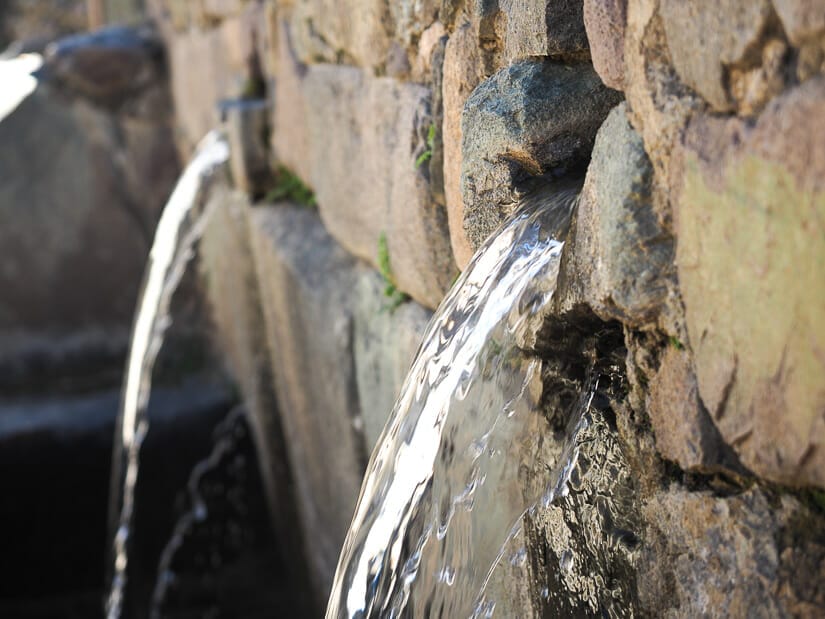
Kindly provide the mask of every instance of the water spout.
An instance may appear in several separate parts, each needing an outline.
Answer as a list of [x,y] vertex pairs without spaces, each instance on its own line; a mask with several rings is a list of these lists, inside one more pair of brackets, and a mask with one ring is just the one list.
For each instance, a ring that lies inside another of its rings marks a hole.
[[355,514],[342,552],[326,614],[327,619],[414,616],[470,617],[491,614],[495,605],[483,599],[484,588],[509,536],[532,501],[555,490],[562,492],[564,464],[560,461],[560,473],[532,488],[520,482],[520,468],[534,460],[547,422],[540,413],[542,392],[541,361],[528,350],[532,331],[552,303],[563,245],[561,240],[577,193],[571,188],[555,194],[552,199],[530,200],[477,254],[433,318],[388,423],[370,461]]
[[115,525],[111,586],[106,607],[108,619],[116,619],[122,616],[128,564],[128,550],[139,464],[140,447],[148,429],[147,407],[151,390],[152,371],[169,322],[169,304],[193,252],[193,247],[202,234],[208,219],[208,212],[201,213],[196,210],[205,183],[229,158],[228,146],[220,134],[212,132],[203,139],[173,192],[161,216],[151,250],[134,324],[118,422],[113,463],[110,519]]

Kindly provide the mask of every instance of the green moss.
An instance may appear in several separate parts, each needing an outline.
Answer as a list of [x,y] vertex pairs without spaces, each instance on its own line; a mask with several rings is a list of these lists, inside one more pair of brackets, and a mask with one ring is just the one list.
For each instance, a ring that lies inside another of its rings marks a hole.
[[386,233],[382,232],[379,237],[378,246],[377,260],[379,271],[385,281],[384,296],[388,299],[388,303],[384,305],[383,310],[393,312],[400,305],[408,300],[409,296],[398,289],[392,272]]
[[669,340],[671,345],[678,350],[684,350],[684,345],[678,338],[674,336],[670,336]]
[[415,167],[418,168],[432,158],[436,131],[435,125],[431,124],[429,128],[426,142],[427,148],[416,160]]
[[291,171],[283,166],[278,166],[275,172],[275,186],[265,195],[265,202],[289,201],[307,207],[316,207],[317,204],[315,196],[311,189],[305,185],[301,179]]

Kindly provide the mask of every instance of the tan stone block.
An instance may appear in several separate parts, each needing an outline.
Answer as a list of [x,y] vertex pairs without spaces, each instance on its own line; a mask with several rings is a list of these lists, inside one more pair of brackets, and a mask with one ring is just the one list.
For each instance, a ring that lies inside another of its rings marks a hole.
[[590,52],[594,68],[606,85],[617,90],[624,90],[624,40],[627,12],[627,0],[584,0],[583,16],[588,38]]
[[296,174],[307,184],[311,184],[312,172],[312,163],[310,153],[310,142],[307,115],[308,106],[305,99],[303,81],[307,69],[294,54],[291,44],[291,28],[288,22],[281,20],[276,24],[277,34],[275,41],[274,67],[276,78],[274,93],[274,106],[272,126],[272,145],[275,159]]
[[786,33],[792,44],[801,45],[807,41],[821,37],[825,31],[825,6],[820,0],[773,0],[773,5],[782,22]]
[[789,484],[825,486],[825,385],[821,379],[825,372],[825,333],[821,316],[825,315],[825,288],[820,267],[825,259],[825,240],[820,225],[825,215],[825,152],[816,123],[825,117],[825,79],[815,78],[774,100],[753,126],[739,120],[699,116],[689,124],[680,161],[681,174],[675,181],[678,271],[701,397],[714,418],[724,439],[733,446],[745,465],[764,477]]
[[359,69],[329,65],[313,65],[308,68],[303,87],[310,135],[312,173],[309,181],[316,192],[322,219],[332,235],[352,253],[376,265],[378,261],[378,243],[382,233],[386,236],[393,278],[399,288],[427,307],[437,307],[454,276],[445,213],[432,199],[424,166],[416,166],[416,160],[425,149],[431,120],[429,109],[430,94],[427,88],[412,84],[403,84],[388,78],[376,78]]
[[715,0],[701,0],[697,2],[685,2],[681,0],[663,0],[659,9],[673,65],[684,82],[695,90],[717,110],[722,111],[734,109],[735,105],[727,84],[727,71],[731,66],[744,61],[747,54],[751,53],[755,46],[759,46],[771,14],[771,6],[769,0],[726,0],[722,3]]
[[455,30],[447,43],[443,69],[443,94],[444,118],[442,127],[444,150],[444,187],[452,248],[456,263],[461,270],[466,267],[473,255],[473,249],[463,228],[464,206],[461,193],[462,139],[461,118],[464,104],[475,88],[485,77],[483,61],[477,42],[475,27],[469,22],[465,22]]

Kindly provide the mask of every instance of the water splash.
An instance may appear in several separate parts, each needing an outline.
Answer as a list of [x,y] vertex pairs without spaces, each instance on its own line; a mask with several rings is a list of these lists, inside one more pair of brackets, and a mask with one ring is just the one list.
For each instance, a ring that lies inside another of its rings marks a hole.
[[14,58],[8,59],[0,58],[0,82],[3,86],[0,90],[0,122],[16,109],[37,87],[38,81],[32,74],[42,66],[43,62],[42,56],[38,54],[22,54]]
[[388,424],[371,459],[351,526],[341,555],[327,611],[327,618],[492,616],[496,602],[483,599],[484,588],[506,544],[532,500],[548,492],[564,492],[565,465],[545,488],[543,480],[521,480],[520,471],[534,459],[547,423],[539,411],[542,392],[541,362],[525,349],[538,320],[548,308],[554,295],[562,248],[561,237],[575,198],[575,190],[566,190],[551,199],[531,200],[480,250],[432,320]]
[[117,619],[122,615],[128,564],[128,549],[139,463],[140,448],[148,429],[147,407],[151,390],[152,370],[170,321],[169,306],[173,295],[193,254],[193,248],[206,226],[209,213],[196,210],[205,182],[229,159],[228,145],[218,132],[211,132],[200,143],[193,158],[184,171],[162,213],[151,250],[134,324],[119,416],[113,463],[111,520],[117,523],[114,541],[111,587],[106,606],[108,619]]

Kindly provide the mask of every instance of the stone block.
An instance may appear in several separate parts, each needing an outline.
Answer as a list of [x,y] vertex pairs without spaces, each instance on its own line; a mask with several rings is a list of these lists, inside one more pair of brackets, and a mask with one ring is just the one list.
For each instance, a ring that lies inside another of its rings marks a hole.
[[736,105],[733,95],[728,89],[728,76],[733,66],[744,62],[754,49],[761,47],[771,13],[771,6],[769,0],[726,0],[722,3],[711,0],[701,0],[697,2],[684,2],[680,0],[664,0],[659,9],[673,65],[683,81],[719,111],[733,110]]
[[416,159],[424,152],[431,122],[428,88],[412,84],[402,84],[388,78],[375,78],[358,69],[331,65],[313,65],[308,68],[303,87],[310,138],[311,176],[309,180],[316,193],[322,219],[330,233],[351,253],[377,266],[379,240],[382,234],[386,236],[393,277],[399,288],[427,307],[437,307],[455,274],[449,243],[445,209],[435,203],[430,192],[425,166],[416,166]]
[[821,520],[791,497],[787,496],[774,500],[758,487],[729,497],[719,497],[707,492],[692,492],[673,486],[654,496],[643,505],[641,517],[646,524],[645,544],[638,556],[638,580],[641,606],[655,616],[692,616],[718,612],[732,616],[792,616],[815,617],[822,613],[825,601],[821,586],[825,554]]
[[183,150],[188,151],[210,130],[216,127],[219,119],[218,105],[221,100],[235,98],[243,95],[252,71],[253,52],[260,55],[260,47],[266,39],[266,24],[262,7],[250,2],[243,13],[216,23],[209,23],[203,28],[191,26],[183,31],[175,31],[165,22],[161,23],[166,43],[173,98],[178,120],[182,130]]
[[701,402],[695,375],[687,352],[670,343],[663,353],[659,368],[650,382],[646,408],[655,434],[657,448],[664,458],[676,463],[684,470],[711,472],[720,468],[724,460],[726,449],[713,422]]
[[310,140],[308,122],[308,105],[305,98],[303,82],[308,68],[296,57],[292,44],[292,30],[288,21],[279,20],[274,23],[275,33],[274,39],[276,47],[273,51],[273,64],[277,82],[274,91],[274,104],[271,139],[274,158],[301,178],[305,183],[310,184],[312,177],[312,161],[310,153]]
[[[5,223],[0,231],[0,285],[4,291],[0,307],[0,335],[5,339],[1,360],[24,363],[30,354],[60,357],[64,352],[74,358],[85,345],[111,360],[110,346],[123,347],[128,339],[141,279],[155,224],[177,176],[178,166],[168,118],[121,118],[80,98],[71,102],[56,92],[51,81],[45,80],[0,122],[0,212]],[[147,186],[145,177],[154,181]]]
[[774,100],[755,123],[697,115],[688,128],[680,157],[681,172],[675,179],[678,272],[691,346],[694,352],[700,394],[725,440],[733,446],[745,465],[758,474],[783,483],[825,486],[825,420],[822,416],[825,391],[821,378],[825,373],[825,332],[821,318],[825,309],[825,293],[820,266],[825,258],[825,242],[820,223],[825,215],[825,152],[817,126],[825,116],[825,81],[820,77],[809,81]]
[[293,5],[288,12],[293,33],[294,48],[300,61],[306,64],[322,62],[341,62],[393,75],[393,65],[412,63],[417,43],[422,34],[437,19],[440,1],[436,0],[404,0],[389,2],[382,0],[307,0]]
[[457,27],[447,42],[444,59],[442,91],[444,112],[442,126],[444,161],[443,172],[450,238],[454,257],[457,265],[462,270],[466,267],[473,255],[473,248],[464,229],[464,204],[461,192],[462,133],[461,118],[464,105],[475,88],[486,76],[482,54],[477,41],[476,29],[471,22],[464,22],[461,26]]
[[357,285],[355,313],[354,350],[359,399],[367,448],[370,452],[374,447],[390,415],[431,316],[431,312],[414,302],[404,303],[393,309],[384,293],[385,282],[377,272],[361,268]]
[[391,46],[391,15],[389,3],[379,0],[310,0],[296,3],[291,7],[289,18],[292,26],[294,50],[302,63],[343,61],[349,64],[365,67],[379,67],[386,62]]
[[572,58],[587,58],[588,42],[583,20],[583,0],[500,0],[500,11],[505,24],[502,28],[504,32],[503,43],[504,58],[509,62],[526,58],[541,56]]
[[269,133],[269,107],[266,100],[260,99],[249,100],[241,99],[223,102],[222,109],[225,117],[227,137],[230,147],[230,167],[235,185],[251,196],[259,197],[264,195],[272,183],[272,168],[270,160],[268,139]]
[[627,14],[627,0],[584,0],[583,18],[586,29],[590,52],[594,68],[606,86],[618,90],[624,90],[624,42]]
[[773,0],[773,5],[781,21],[785,31],[792,44],[798,46],[821,37],[825,29],[825,7],[816,0]]
[[471,244],[476,249],[503,222],[524,194],[535,188],[537,178],[580,164],[588,158],[598,129],[607,114],[620,100],[620,94],[605,87],[589,64],[571,66],[540,60],[524,60],[503,69],[480,84],[466,102],[462,118],[462,164],[461,187],[464,206],[464,227]]
[[587,303],[604,320],[617,319],[628,325],[638,327],[655,322],[667,293],[666,277],[672,269],[673,240],[663,227],[652,204],[653,170],[640,137],[627,121],[625,104],[619,104],[608,116],[598,133],[576,213],[575,225],[569,239],[560,276],[559,303],[566,312],[580,303]]
[[303,532],[306,556],[319,598],[325,599],[331,586],[339,555],[357,499],[367,458],[359,417],[360,413],[353,350],[353,293],[356,283],[355,262],[327,233],[315,212],[286,205],[272,207],[257,206],[249,215],[250,233],[266,326],[267,342],[287,454],[295,485],[295,498]]

